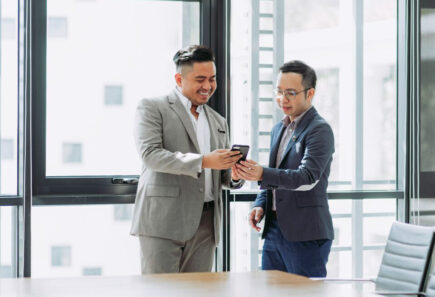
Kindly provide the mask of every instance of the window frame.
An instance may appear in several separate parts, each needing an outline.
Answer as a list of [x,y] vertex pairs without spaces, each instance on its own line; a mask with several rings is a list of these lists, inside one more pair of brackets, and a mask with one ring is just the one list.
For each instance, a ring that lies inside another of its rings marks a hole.
[[[95,176],[83,178],[70,176],[50,178],[45,178],[45,142],[46,112],[45,89],[46,61],[45,57],[47,36],[46,29],[47,23],[46,0],[23,0],[20,9],[24,11],[21,21],[24,25],[25,32],[18,32],[24,35],[24,68],[18,70],[24,74],[25,85],[23,89],[24,102],[19,102],[18,152],[18,196],[0,196],[0,206],[16,206],[17,211],[16,226],[17,231],[16,250],[17,276],[31,277],[31,206],[44,205],[57,205],[126,204],[133,203],[137,185],[116,185],[112,183],[111,176]],[[409,222],[409,214],[410,184],[413,177],[409,175],[409,168],[413,164],[409,152],[411,145],[409,134],[413,124],[409,117],[409,99],[410,93],[409,76],[416,61],[410,58],[411,37],[419,32],[410,30],[410,25],[414,26],[419,19],[410,18],[411,12],[410,4],[403,1],[398,1],[397,31],[398,37],[397,87],[397,130],[407,132],[397,134],[397,191],[352,191],[328,193],[331,199],[358,199],[396,198],[398,209],[398,219]],[[216,54],[217,78],[219,87],[209,104],[229,121],[230,102],[229,57],[230,0],[184,0],[184,2],[200,2],[200,29],[201,43],[212,47]],[[223,263],[218,263],[226,270],[230,270],[229,253],[229,215],[230,203],[241,201],[253,201],[257,195],[252,193],[233,194],[224,190],[223,245]]]
[[[46,80],[47,24],[47,0],[32,1],[32,45],[32,72],[31,76],[32,86],[31,94],[32,102],[31,106],[32,122],[32,165],[32,195],[36,204],[49,204],[104,203],[132,203],[137,189],[137,184],[114,183],[113,178],[122,178],[137,179],[139,175],[124,175],[120,176],[110,175],[78,176],[64,176],[46,177],[46,110],[47,106],[46,97]],[[220,4],[218,0],[163,0],[161,1],[191,2],[200,2],[200,37],[201,43],[212,47],[216,54],[217,66],[221,56],[218,49],[219,43],[216,35],[218,15]],[[222,70],[217,67],[217,81],[220,86],[224,85]],[[218,90],[214,96],[214,104],[220,106],[215,102],[221,102],[223,94]]]
[[[421,47],[421,32],[420,28],[421,16],[421,9],[432,9],[435,13],[435,2],[430,0],[420,0],[417,19],[418,19],[418,24],[416,25],[418,29],[416,33],[418,37],[416,45],[416,49],[419,53],[416,63],[416,71],[418,78],[416,85],[418,84],[418,93],[415,94],[415,100],[419,100],[416,102],[415,111],[417,113],[416,118],[420,124],[420,125],[413,128],[418,130],[416,131],[419,143],[417,150],[418,160],[415,160],[415,167],[418,163],[418,176],[419,180],[414,181],[419,184],[418,195],[419,198],[435,198],[435,185],[433,181],[435,180],[435,171],[421,171],[420,168],[421,156],[420,145],[423,140],[421,136],[421,131],[422,127],[421,122],[421,115],[422,111],[420,109],[421,83],[420,76],[421,72],[420,68],[422,62],[420,53]],[[410,124],[412,125],[412,121]]]
[[[404,176],[410,165],[404,161],[409,159],[409,139],[400,133],[398,128],[406,126],[406,135],[408,135],[409,118],[405,117],[409,107],[407,99],[409,88],[408,84],[399,84],[399,82],[407,81],[409,77],[408,71],[409,53],[405,48],[409,43],[407,30],[411,21],[408,17],[410,9],[404,1],[397,1],[397,49],[396,72],[397,76],[396,87],[396,179],[394,190],[361,190],[339,191],[328,191],[328,200],[351,200],[356,204],[357,216],[362,216],[362,200],[369,199],[396,199],[396,219],[402,221],[409,222],[409,215],[408,176]],[[355,145],[355,155],[363,155],[363,107],[363,34],[364,20],[363,16],[364,0],[353,0],[356,24],[355,32],[356,44],[356,61],[357,69],[355,85],[357,94],[356,103],[356,119],[357,125]],[[258,192],[248,192],[242,193],[232,192],[225,195],[223,218],[225,228],[223,235],[223,263],[224,271],[230,271],[230,247],[231,243],[230,232],[230,203],[255,201]],[[354,175],[359,189],[365,181],[363,177],[363,165],[362,158],[357,158]],[[362,256],[360,262],[353,269],[354,277],[362,277]],[[363,250],[361,238],[357,238],[358,243],[353,254],[362,254]],[[275,0],[275,11],[283,12],[283,0]],[[228,87],[227,104],[228,111],[230,107],[231,93]],[[274,39],[274,46],[283,47],[282,43]],[[282,54],[278,52],[275,62],[283,59]],[[228,60],[226,69],[231,69]],[[257,4],[262,0],[252,0]],[[228,47],[228,56],[230,56]]]

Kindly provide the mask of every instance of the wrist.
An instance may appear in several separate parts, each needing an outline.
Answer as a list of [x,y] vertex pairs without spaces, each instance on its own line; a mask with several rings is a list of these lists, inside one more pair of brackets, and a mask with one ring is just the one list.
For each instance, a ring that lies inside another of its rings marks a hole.
[[209,168],[209,159],[207,155],[203,155],[202,162],[202,168]]

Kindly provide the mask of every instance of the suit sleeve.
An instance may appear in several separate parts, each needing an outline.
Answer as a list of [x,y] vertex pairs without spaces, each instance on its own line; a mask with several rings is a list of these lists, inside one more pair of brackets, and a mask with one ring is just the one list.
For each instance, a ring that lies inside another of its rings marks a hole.
[[313,128],[306,137],[306,145],[303,157],[299,166],[297,169],[264,168],[263,173],[263,179],[261,182],[261,189],[281,189],[301,191],[308,191],[315,187],[331,158],[334,151],[334,138],[332,130],[328,124],[324,123]]
[[[242,180],[238,183],[233,183],[231,177],[231,169],[227,169],[229,170],[221,170],[221,182],[223,187],[229,189],[238,189],[242,187],[246,181]],[[230,142],[228,134],[226,137],[225,147],[226,149],[230,148]],[[226,120],[225,123],[226,131],[229,131],[228,126]]]
[[202,155],[193,153],[171,152],[163,148],[163,118],[156,101],[148,99],[143,99],[139,104],[136,110],[134,136],[137,150],[145,167],[160,172],[181,175],[187,175],[197,179],[200,174],[197,168],[201,168],[202,160]]
[[254,203],[254,207],[260,207],[264,209],[262,210],[266,210],[266,206],[267,190],[263,190],[257,195],[256,199]]
[[[264,189],[257,195],[255,202],[254,203],[254,207],[259,207],[263,208],[264,211],[266,211],[267,199],[267,191],[268,190]],[[277,126],[275,126],[272,130],[270,140],[270,148],[274,147],[273,146],[273,141],[275,133],[277,133]],[[265,168],[266,170],[266,167],[263,167],[263,172]],[[260,187],[261,186],[261,182],[259,182]]]

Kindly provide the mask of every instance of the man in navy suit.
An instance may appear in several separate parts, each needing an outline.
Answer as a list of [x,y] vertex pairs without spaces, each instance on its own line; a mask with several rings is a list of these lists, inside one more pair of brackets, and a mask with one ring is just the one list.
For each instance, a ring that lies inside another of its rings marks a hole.
[[257,197],[249,217],[250,225],[259,232],[261,230],[257,225],[265,215],[266,219],[262,236],[265,240],[262,257],[262,270],[274,269],[311,277],[325,277],[328,258],[334,236],[332,221],[326,194],[334,145],[334,137],[331,127],[318,113],[312,105],[316,84],[316,73],[311,67],[299,61],[289,61],[280,68],[275,92],[277,102],[286,117],[273,127],[271,134],[271,150],[268,167],[262,167],[251,159],[236,165],[237,174],[244,180],[258,181],[262,191]]

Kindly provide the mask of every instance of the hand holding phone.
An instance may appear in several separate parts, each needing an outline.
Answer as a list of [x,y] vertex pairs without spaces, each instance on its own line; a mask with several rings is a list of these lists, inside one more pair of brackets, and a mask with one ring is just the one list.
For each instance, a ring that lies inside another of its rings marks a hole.
[[233,144],[231,148],[231,151],[240,151],[241,155],[242,155],[240,159],[238,160],[238,164],[241,161],[245,161],[248,153],[249,151],[249,145],[243,145]]

